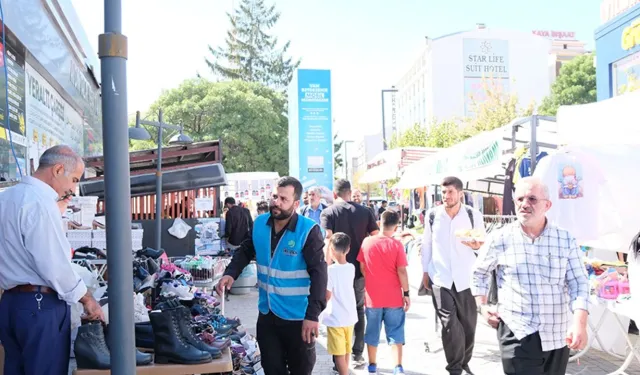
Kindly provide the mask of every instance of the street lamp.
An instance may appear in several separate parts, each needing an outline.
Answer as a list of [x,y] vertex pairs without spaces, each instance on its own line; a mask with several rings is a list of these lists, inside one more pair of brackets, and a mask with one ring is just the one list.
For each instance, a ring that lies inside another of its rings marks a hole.
[[129,138],[136,140],[147,140],[151,139],[149,132],[144,128],[140,126],[141,124],[151,126],[158,128],[157,149],[158,161],[157,161],[156,184],[156,249],[161,250],[162,220],[162,148],[163,140],[162,142],[163,129],[177,130],[179,133],[171,137],[168,144],[175,145],[184,145],[193,143],[193,140],[187,135],[183,134],[183,127],[181,126],[167,124],[163,122],[163,112],[161,108],[159,111],[159,122],[140,120],[140,112],[136,111],[136,123],[135,127],[129,127]]
[[391,89],[385,89],[381,90],[381,94],[382,114],[382,126],[383,146],[383,150],[387,150],[386,128],[385,123],[385,104],[384,97],[385,93],[397,93],[398,91],[393,85]]

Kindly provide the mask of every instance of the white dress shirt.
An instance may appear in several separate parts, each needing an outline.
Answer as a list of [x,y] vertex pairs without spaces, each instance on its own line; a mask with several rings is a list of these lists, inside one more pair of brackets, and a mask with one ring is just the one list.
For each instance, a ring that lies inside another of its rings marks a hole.
[[0,289],[8,290],[20,285],[46,286],[56,291],[61,299],[70,304],[77,303],[87,291],[85,284],[72,267],[70,258],[71,248],[62,227],[60,210],[57,205],[58,194],[48,185],[36,178],[25,176],[19,184],[0,193],[0,265]]
[[[473,250],[467,246],[462,244],[460,239],[455,237],[455,231],[460,230],[473,229],[465,206],[461,206],[457,215],[452,218],[446,213],[445,206],[441,205],[432,209],[435,213],[432,230],[429,226],[429,216],[431,209],[425,216],[425,227],[422,245],[422,257],[423,271],[428,273],[433,284],[450,290],[455,282],[457,292],[469,289],[476,256]],[[482,213],[472,208],[474,223],[473,228],[486,233]]]

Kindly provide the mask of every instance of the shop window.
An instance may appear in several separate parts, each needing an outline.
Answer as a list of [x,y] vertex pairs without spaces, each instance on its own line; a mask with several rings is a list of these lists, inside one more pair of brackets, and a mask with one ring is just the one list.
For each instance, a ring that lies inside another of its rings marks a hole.
[[640,52],[637,52],[620,60],[612,64],[613,86],[613,96],[621,95],[633,91],[640,90]]

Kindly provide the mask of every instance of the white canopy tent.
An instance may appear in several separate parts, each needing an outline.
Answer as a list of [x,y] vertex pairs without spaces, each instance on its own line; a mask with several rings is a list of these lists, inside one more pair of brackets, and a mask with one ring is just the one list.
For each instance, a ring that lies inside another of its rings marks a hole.
[[378,154],[367,163],[368,168],[359,180],[358,183],[373,183],[398,178],[403,167],[423,158],[427,155],[437,153],[441,149],[426,147],[404,147],[384,151]]
[[636,144],[640,143],[640,90],[610,99],[594,103],[560,107],[557,114],[557,122],[562,125],[558,128],[561,144],[584,145],[601,145]]
[[558,140],[557,133],[557,126],[554,118],[539,116],[533,116],[515,120],[504,126],[494,130],[481,133],[460,143],[429,156],[405,168],[399,183],[394,187],[404,189],[412,189],[438,183],[446,176],[456,176],[466,183],[468,190],[502,194],[505,165],[512,156],[513,151],[518,145],[535,144],[535,154],[542,151],[549,152],[557,147]]

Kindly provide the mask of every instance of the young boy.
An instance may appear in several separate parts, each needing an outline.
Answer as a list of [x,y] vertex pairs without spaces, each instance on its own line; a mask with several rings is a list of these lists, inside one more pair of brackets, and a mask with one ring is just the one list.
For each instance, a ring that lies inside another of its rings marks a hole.
[[406,268],[408,264],[402,243],[392,237],[396,231],[400,221],[399,213],[387,210],[381,214],[382,234],[368,237],[364,240],[358,258],[362,272],[365,278],[365,300],[367,324],[365,333],[369,362],[368,372],[372,375],[377,374],[376,356],[381,331],[383,323],[388,344],[392,346],[392,357],[395,362],[394,375],[405,375],[402,364],[402,348],[405,342],[404,332],[405,314],[410,306],[408,277]]
[[349,358],[351,353],[353,328],[358,320],[355,295],[353,285],[355,274],[355,267],[345,259],[350,247],[350,237],[344,233],[334,233],[330,240],[330,250],[335,263],[328,267],[328,280],[326,297],[328,302],[327,308],[323,314],[322,323],[327,326],[328,336],[327,350],[333,356],[339,375],[349,375]]

